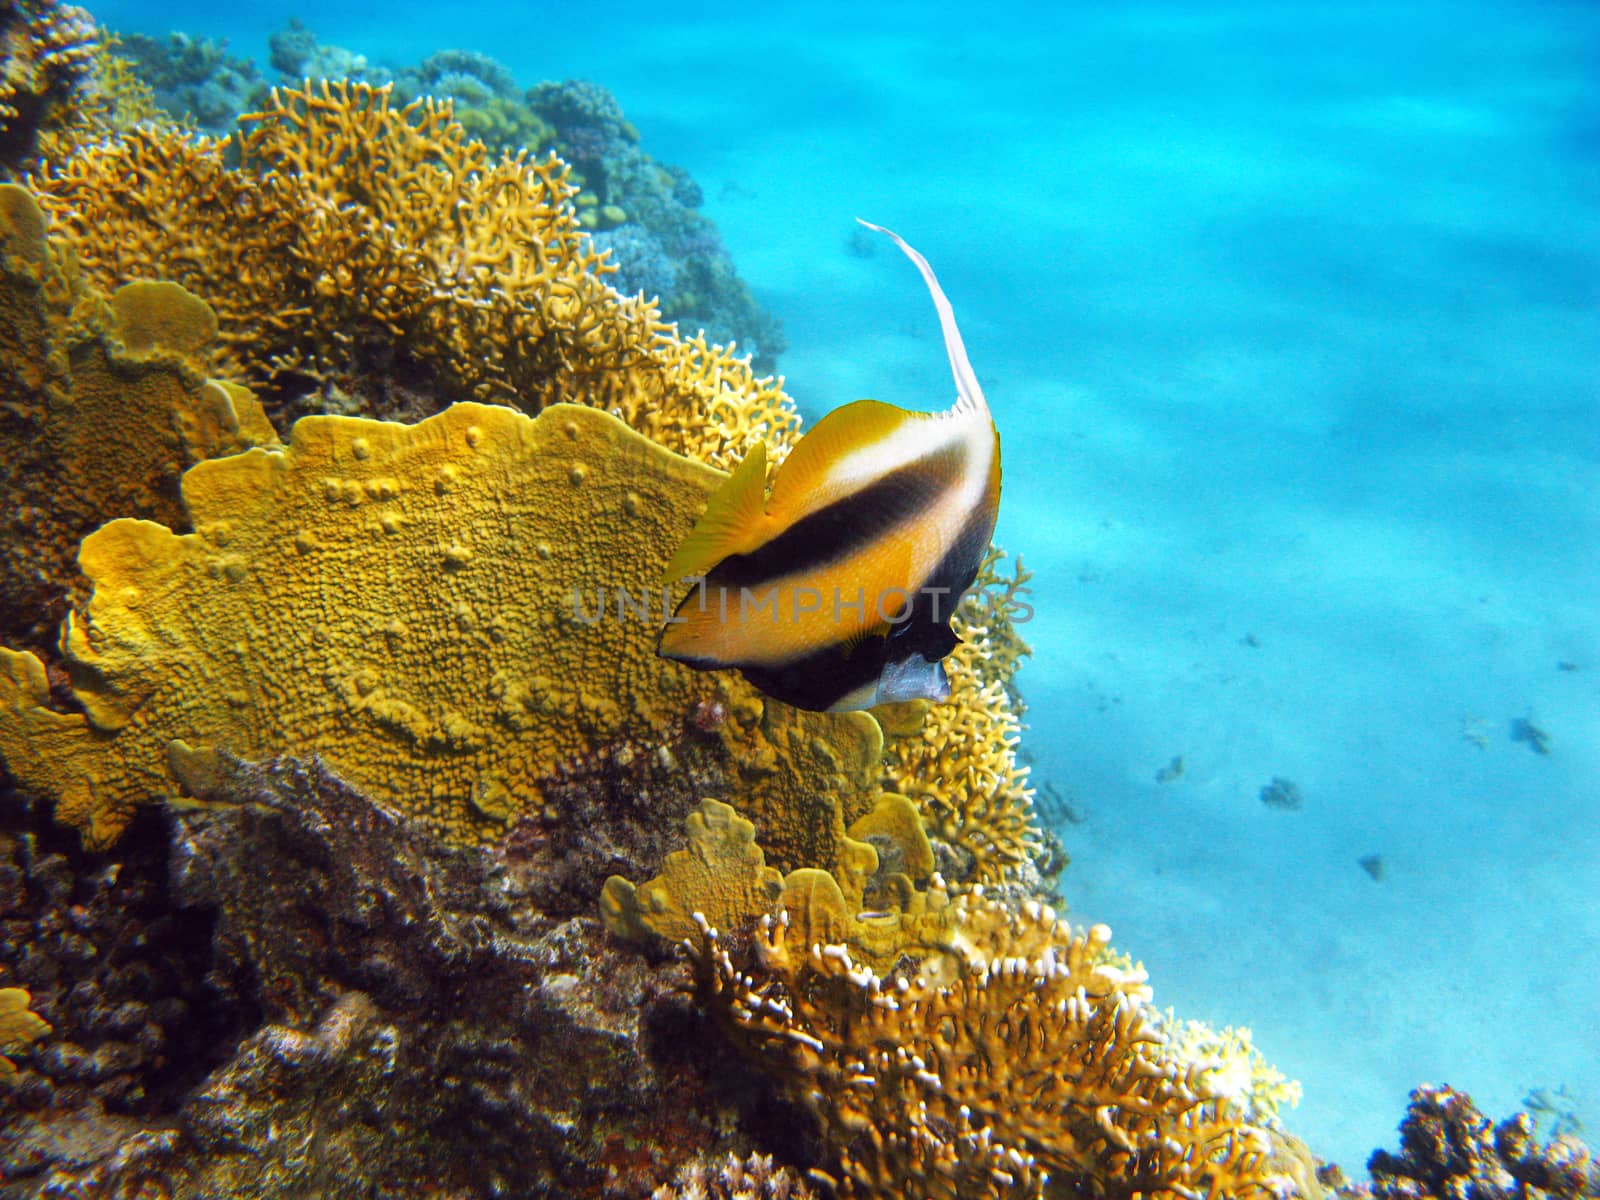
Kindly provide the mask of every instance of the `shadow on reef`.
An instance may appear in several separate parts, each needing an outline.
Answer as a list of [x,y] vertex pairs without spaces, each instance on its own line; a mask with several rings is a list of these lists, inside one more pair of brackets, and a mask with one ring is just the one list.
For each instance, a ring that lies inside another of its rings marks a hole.
[[688,1000],[686,969],[675,961],[653,965],[605,936],[596,919],[540,910],[498,850],[454,850],[376,806],[313,764],[284,759],[260,765],[210,762],[213,802],[174,814],[145,813],[95,868],[72,859],[66,834],[47,830],[35,808],[8,809],[5,949],[59,1035],[21,1071],[17,1114],[1,1141],[5,1198],[65,1193],[67,1187],[126,1188],[154,1180],[166,1195],[643,1196],[696,1153],[755,1143],[801,1164],[816,1159],[808,1118],[785,1106]]

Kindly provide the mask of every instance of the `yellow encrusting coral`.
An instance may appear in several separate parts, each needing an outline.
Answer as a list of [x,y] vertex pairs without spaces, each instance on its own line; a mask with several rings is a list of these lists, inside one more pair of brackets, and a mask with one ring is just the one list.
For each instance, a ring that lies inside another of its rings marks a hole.
[[[50,1024],[31,1011],[31,995],[25,988],[0,988],[0,1051],[14,1051],[25,1047],[52,1032]],[[0,1083],[15,1076],[17,1072],[16,1063],[0,1052]]]
[[664,445],[721,467],[736,465],[754,440],[765,437],[780,457],[797,436],[799,417],[780,387],[722,348],[675,337],[647,300],[621,297],[604,282],[610,270],[575,217],[565,163],[519,153],[495,158],[452,119],[450,104],[427,97],[396,108],[388,90],[354,82],[275,91],[264,109],[241,120],[240,166],[228,165],[228,143],[149,127],[83,150],[37,181],[53,218],[73,234],[87,271],[105,287],[140,277],[172,279],[213,300],[235,371],[262,385],[290,372],[350,382],[378,362],[399,358],[431,371],[441,392],[537,410],[560,401],[605,408]]
[[[784,876],[767,866],[754,826],[722,802],[708,799],[687,819],[688,847],[668,855],[659,877],[637,886],[617,875],[608,878],[601,899],[601,916],[612,933],[637,942],[670,945],[691,939],[703,919],[719,929],[739,929],[782,908],[789,914],[784,928],[800,953],[813,944],[841,943],[861,960],[888,971],[905,955],[918,960],[952,949],[956,938],[956,911],[940,886],[918,891],[903,870],[878,880],[881,862],[877,849],[858,836],[874,836],[902,863],[932,857],[911,805],[903,797],[887,794],[838,841],[830,868],[800,866]],[[837,817],[822,807],[813,814],[825,827]],[[868,906],[868,886],[875,888]]]
[[732,1034],[819,1119],[832,1165],[818,1175],[843,1198],[914,1195],[932,1200],[984,1200],[1054,1194],[1165,1200],[1269,1200],[1285,1190],[1271,1135],[1219,1106],[1207,1088],[1203,1067],[1173,1054],[1151,1013],[1144,973],[1112,965],[1104,926],[1073,934],[1035,904],[1017,913],[971,898],[962,902],[967,960],[944,984],[902,974],[885,977],[857,963],[844,945],[817,945],[799,953],[782,920],[767,921],[749,956],[737,962],[705,926],[692,952],[700,996]]
[[207,304],[172,283],[135,282],[103,299],[79,279],[70,251],[45,234],[45,218],[25,189],[0,184],[0,496],[9,530],[0,562],[0,626],[13,638],[44,646],[62,600],[77,576],[73,560],[81,537],[116,516],[137,516],[174,524],[184,521],[177,488],[181,471],[199,460],[276,442],[276,436],[248,390],[206,378],[206,359],[217,321]]
[[[599,908],[607,929],[621,938],[667,946],[693,938],[702,919],[725,931],[743,927],[782,908],[790,915],[784,927],[801,955],[810,944],[839,942],[864,962],[889,970],[904,955],[919,959],[944,952],[955,944],[955,911],[941,887],[919,892],[901,871],[890,875],[867,910],[866,891],[880,867],[877,849],[853,836],[855,827],[881,827],[902,835],[902,811],[911,808],[905,797],[882,795],[874,809],[839,840],[833,869],[798,867],[783,876],[766,865],[766,856],[755,840],[755,826],[719,800],[704,800],[688,820],[688,848],[669,853],[659,876],[636,887],[617,874],[606,881]],[[831,814],[819,809],[816,815],[827,823]]]
[[24,787],[58,798],[57,814],[98,847],[113,841],[137,804],[175,794],[169,746],[222,749],[253,760],[279,753],[314,754],[365,794],[459,844],[498,839],[518,815],[542,811],[542,788],[563,768],[600,748],[624,742],[670,751],[701,707],[726,714],[690,745],[757,826],[777,866],[835,861],[845,826],[873,807],[882,744],[876,723],[865,714],[812,714],[765,702],[748,684],[667,663],[654,653],[662,603],[652,585],[718,478],[715,471],[672,454],[590,407],[556,406],[534,419],[508,408],[462,403],[413,427],[348,417],[307,417],[295,425],[288,445],[202,462],[182,478],[189,535],[147,521],[117,520],[84,539],[78,562],[95,589],[89,603],[69,620],[62,640],[80,714],[52,711],[43,667],[31,654],[6,652],[0,679],[0,753]]
[[695,933],[695,912],[719,927],[729,928],[775,909],[784,887],[781,873],[765,865],[765,857],[755,838],[755,826],[719,800],[707,799],[687,819],[688,847],[668,854],[659,877],[637,887],[618,875],[608,878],[601,896],[601,914],[608,929],[619,936],[642,942],[653,938],[667,944],[679,943]]
[[1007,879],[1037,851],[1038,830],[1026,766],[1017,763],[1016,750],[1021,734],[1021,704],[1012,681],[1029,650],[1016,631],[1012,611],[1028,577],[1018,561],[1009,580],[998,574],[999,552],[991,549],[974,584],[956,612],[953,626],[962,641],[944,662],[951,687],[950,698],[919,713],[898,710],[893,716],[901,733],[888,741],[885,786],[915,801],[930,833],[963,856],[951,884],[994,883]]

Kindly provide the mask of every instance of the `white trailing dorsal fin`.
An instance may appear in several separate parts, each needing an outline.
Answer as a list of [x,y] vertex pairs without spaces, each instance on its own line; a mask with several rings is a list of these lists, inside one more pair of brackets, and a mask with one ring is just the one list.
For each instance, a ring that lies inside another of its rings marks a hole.
[[918,251],[892,230],[858,218],[858,224],[889,236],[914,264],[922,275],[936,307],[958,395],[956,407],[987,415],[988,406],[970,363],[950,302],[943,291],[931,266]]

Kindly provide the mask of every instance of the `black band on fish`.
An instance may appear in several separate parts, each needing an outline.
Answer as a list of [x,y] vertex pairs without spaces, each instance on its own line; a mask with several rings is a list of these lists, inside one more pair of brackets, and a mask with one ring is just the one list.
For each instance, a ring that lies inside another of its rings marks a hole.
[[924,512],[930,502],[950,486],[951,477],[958,475],[965,451],[956,441],[932,453],[887,473],[852,495],[809,514],[753,552],[728,556],[708,576],[708,582],[732,588],[761,586],[781,578],[802,574],[835,564]]

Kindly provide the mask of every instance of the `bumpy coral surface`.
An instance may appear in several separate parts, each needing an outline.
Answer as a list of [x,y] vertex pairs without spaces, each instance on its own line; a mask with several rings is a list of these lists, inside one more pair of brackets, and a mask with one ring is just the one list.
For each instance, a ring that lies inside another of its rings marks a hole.
[[53,712],[43,667],[32,654],[0,652],[0,753],[25,787],[58,799],[58,815],[99,846],[114,839],[138,803],[177,794],[187,748],[221,748],[254,758],[287,750],[317,754],[377,802],[414,815],[446,839],[462,844],[502,838],[518,816],[539,812],[562,770],[603,746],[632,741],[664,754],[704,708],[723,714],[692,749],[715,768],[725,793],[744,796],[778,865],[835,861],[838,837],[874,802],[881,735],[870,716],[812,714],[765,702],[742,681],[681,668],[654,653],[662,600],[652,587],[718,475],[661,449],[595,409],[559,406],[535,420],[509,409],[463,403],[415,427],[343,417],[309,417],[296,424],[289,444],[199,464],[182,481],[190,535],[147,521],[114,521],[85,540],[78,560],[95,589],[87,609],[71,618],[63,639],[82,715]]
[[397,385],[424,382],[451,393],[535,410],[564,400],[609,409],[658,442],[720,466],[733,466],[755,438],[766,437],[779,452],[796,437],[798,417],[782,390],[718,347],[674,338],[647,300],[622,298],[604,282],[605,265],[574,215],[565,164],[518,155],[495,158],[452,120],[449,105],[427,98],[394,108],[387,88],[341,84],[274,92],[270,104],[244,120],[242,167],[229,167],[223,142],[148,129],[85,150],[38,183],[51,216],[74,234],[86,270],[108,287],[133,278],[171,278],[212,300],[235,368],[260,384],[307,376],[326,388],[371,389],[368,371]]
[[105,301],[81,284],[69,251],[45,234],[44,218],[28,193],[15,185],[0,185],[0,501],[8,528],[0,561],[0,624],[9,636],[41,647],[53,640],[49,630],[77,573],[73,561],[80,539],[113,516],[135,516],[182,525],[177,481],[185,468],[203,459],[277,441],[259,406],[243,388],[205,378],[205,359],[217,326],[210,307],[172,283],[128,283]]
[[835,1187],[840,1196],[1039,1197],[1050,1186],[1076,1196],[1269,1198],[1290,1187],[1273,1162],[1273,1139],[1209,1094],[1203,1064],[1176,1058],[1150,1016],[1143,972],[1115,967],[1105,949],[1110,935],[1103,927],[1072,935],[1048,912],[1030,904],[1021,915],[978,902],[965,914],[970,959],[947,984],[904,975],[886,978],[855,964],[844,946],[819,946],[798,955],[781,922],[768,921],[741,962],[709,932],[695,956],[701,997],[818,1118],[836,1165]]

